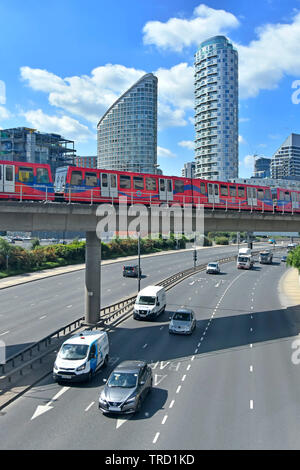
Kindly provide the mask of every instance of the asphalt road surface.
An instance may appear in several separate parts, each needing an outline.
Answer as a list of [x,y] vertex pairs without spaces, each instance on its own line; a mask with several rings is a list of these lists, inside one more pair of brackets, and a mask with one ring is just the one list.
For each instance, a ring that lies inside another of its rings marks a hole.
[[[84,270],[56,276],[1,290],[0,295],[0,339],[6,343],[6,357],[8,358],[14,354],[71,322],[84,316]],[[141,288],[157,283],[172,274],[193,266],[193,251],[143,258],[141,263],[143,278],[141,282]],[[133,295],[137,292],[137,279],[122,277],[122,269],[124,261],[104,266],[102,268],[101,293],[101,305],[106,306],[118,301],[125,297]],[[198,264],[206,263],[225,256],[230,253],[237,253],[237,247],[232,246],[202,249],[198,251]],[[135,264],[132,259],[128,264]]]
[[[291,359],[293,351],[292,346],[300,328],[300,317],[295,309],[282,307],[278,293],[278,283],[286,268],[277,256],[273,265],[257,265],[250,271],[238,271],[234,263],[225,264],[220,275],[196,274],[176,286],[167,293],[167,308],[165,314],[153,322],[135,321],[131,317],[110,333],[110,362],[108,368],[99,372],[90,384],[60,385],[53,383],[51,375],[3,410],[0,416],[0,449],[110,449],[117,450],[140,449],[153,450],[176,449],[296,449],[300,447],[299,367]],[[125,359],[146,359],[153,369],[154,387],[146,399],[140,412],[132,417],[104,416],[98,409],[98,397],[103,385],[103,378],[107,377],[114,365]],[[191,337],[172,336],[168,334],[169,313],[182,306],[194,308],[197,320],[197,328]]]

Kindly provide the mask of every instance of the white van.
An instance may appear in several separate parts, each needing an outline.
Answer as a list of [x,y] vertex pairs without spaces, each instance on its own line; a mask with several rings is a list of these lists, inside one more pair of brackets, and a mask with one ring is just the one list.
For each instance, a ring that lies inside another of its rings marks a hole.
[[79,381],[90,380],[100,367],[107,365],[109,356],[109,347],[108,336],[106,332],[100,332],[89,330],[87,330],[72,336],[63,343],[57,355],[53,369],[53,378],[56,382],[65,381]]
[[153,319],[165,311],[166,303],[166,296],[165,289],[160,286],[148,286],[139,292],[136,299],[134,307],[133,316],[136,319]]

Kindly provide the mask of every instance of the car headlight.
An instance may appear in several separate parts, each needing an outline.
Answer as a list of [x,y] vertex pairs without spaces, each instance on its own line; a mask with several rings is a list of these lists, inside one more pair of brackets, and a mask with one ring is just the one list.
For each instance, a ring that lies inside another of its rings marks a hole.
[[126,401],[126,403],[133,403],[136,399],[136,397],[135,396],[128,398]]
[[99,402],[103,403],[104,404],[108,403],[107,402],[107,400],[102,396],[99,397]]
[[55,369],[53,370],[58,370],[58,368],[56,362],[55,361],[53,368]]
[[77,368],[76,367],[76,371],[81,371],[85,369],[86,365],[86,363],[83,364]]

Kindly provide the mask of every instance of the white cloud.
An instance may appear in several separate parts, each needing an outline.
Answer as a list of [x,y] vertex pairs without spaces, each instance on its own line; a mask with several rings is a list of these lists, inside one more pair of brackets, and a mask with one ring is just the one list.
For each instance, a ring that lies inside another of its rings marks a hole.
[[5,107],[1,106],[0,107],[0,120],[5,120],[10,118],[11,116],[11,114]]
[[174,158],[177,156],[174,153],[169,150],[169,149],[158,146],[157,147],[157,155],[158,157],[169,158]]
[[[49,104],[64,111],[85,119],[95,126],[104,113],[121,95],[147,72],[119,65],[108,64],[93,69],[90,76],[86,75],[61,78],[48,71],[26,67],[21,67],[21,77],[34,90],[48,93]],[[193,95],[193,68],[183,63],[167,69],[161,68],[153,74],[159,79],[158,92],[158,126],[160,130],[167,127],[184,126],[188,124],[185,117],[186,110],[192,109],[194,104]]]
[[258,28],[256,31],[258,38],[252,41],[246,46],[240,45],[236,45],[239,53],[239,72],[240,94],[241,98],[256,97],[261,90],[268,90],[275,89],[278,85],[281,79],[286,75],[296,76],[300,74],[300,56],[297,45],[300,44],[300,13],[296,13],[291,23],[286,23],[268,24]]
[[252,168],[254,167],[254,163],[255,159],[253,155],[246,155],[243,160],[243,162],[244,166],[248,168]]
[[83,125],[76,120],[68,116],[51,116],[46,114],[40,109],[36,110],[32,110],[22,113],[26,119],[28,123],[39,130],[39,131],[51,133],[51,132],[59,134],[67,138],[75,140],[78,142],[84,142],[91,138],[95,138],[97,136],[91,132],[88,127]]
[[90,76],[86,75],[61,78],[48,71],[39,69],[33,69],[29,67],[21,67],[21,77],[34,90],[48,93],[49,104],[68,112],[82,117],[95,125],[106,111],[118,97],[137,81],[146,72],[119,65],[108,64],[93,69]]
[[179,146],[187,148],[191,150],[194,150],[195,146],[195,145],[194,141],[189,140],[186,140],[178,142],[178,144]]
[[238,140],[239,143],[241,144],[245,144],[246,142],[242,135],[239,135]]
[[0,105],[4,105],[6,102],[6,91],[5,82],[1,80],[0,81]]
[[239,26],[239,21],[233,14],[224,10],[218,10],[211,8],[204,4],[201,4],[193,10],[193,17],[189,19],[175,18],[171,18],[166,22],[154,21],[150,21],[146,23],[143,29],[144,36],[143,39],[144,44],[149,45],[153,44],[162,49],[170,49],[179,52],[185,47],[193,45],[197,45],[202,41],[212,36],[222,34],[226,34],[229,30]]

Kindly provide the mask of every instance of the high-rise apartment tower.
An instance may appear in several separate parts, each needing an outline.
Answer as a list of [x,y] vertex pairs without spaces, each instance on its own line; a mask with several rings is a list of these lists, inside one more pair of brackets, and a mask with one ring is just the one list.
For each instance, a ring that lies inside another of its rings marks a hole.
[[199,178],[222,180],[227,180],[238,177],[238,52],[224,36],[215,36],[201,43],[195,55],[195,153],[196,168],[195,176]]

